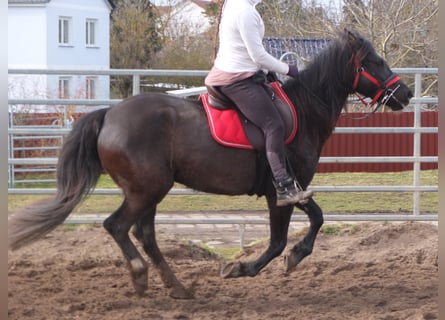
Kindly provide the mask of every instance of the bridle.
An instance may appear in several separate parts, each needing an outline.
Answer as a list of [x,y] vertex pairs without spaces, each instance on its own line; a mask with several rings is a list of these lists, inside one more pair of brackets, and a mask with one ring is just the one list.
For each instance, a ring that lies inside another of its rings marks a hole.
[[[372,108],[378,101],[378,104],[366,118],[377,111],[382,105],[387,103],[391,98],[395,99],[394,95],[400,87],[400,84],[393,89],[389,88],[400,80],[400,76],[396,74],[392,73],[385,81],[381,82],[364,68],[359,60],[355,54],[354,59],[356,73],[352,88],[352,91],[355,92],[360,101],[367,107]],[[371,102],[366,102],[356,91],[359,83],[362,76],[369,81],[377,87],[377,91],[373,98],[372,98]],[[383,98],[380,97],[384,94]]]
[[[380,107],[388,102],[392,98],[401,104],[398,100],[394,95],[401,85],[397,85],[394,89],[389,88],[401,79],[399,75],[392,73],[385,81],[381,82],[375,77],[367,71],[365,69],[355,54],[354,53],[353,58],[355,65],[356,74],[354,79],[351,93],[355,93],[362,104],[369,108],[371,108],[378,102],[377,106],[373,108],[371,112],[362,117],[352,117],[352,119],[357,120],[365,119],[377,112]],[[360,80],[363,76],[365,78],[372,83],[377,87],[377,91],[373,97],[371,102],[367,102],[364,98],[357,93],[357,90]],[[306,85],[303,81],[301,85],[315,98],[324,106],[329,107],[325,102],[308,87]],[[341,116],[346,116],[347,114],[342,113]],[[384,94],[383,98],[380,97]]]

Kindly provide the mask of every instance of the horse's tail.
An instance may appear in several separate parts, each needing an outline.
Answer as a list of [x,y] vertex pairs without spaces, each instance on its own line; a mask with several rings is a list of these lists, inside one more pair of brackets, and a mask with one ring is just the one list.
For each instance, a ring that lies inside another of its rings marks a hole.
[[31,243],[40,238],[61,224],[81,201],[86,196],[93,190],[103,170],[97,149],[97,139],[103,124],[104,117],[108,109],[101,109],[87,114],[79,119],[65,141],[59,156],[56,175],[57,183],[57,192],[54,198],[30,207],[11,216],[8,222],[9,247],[14,250]]

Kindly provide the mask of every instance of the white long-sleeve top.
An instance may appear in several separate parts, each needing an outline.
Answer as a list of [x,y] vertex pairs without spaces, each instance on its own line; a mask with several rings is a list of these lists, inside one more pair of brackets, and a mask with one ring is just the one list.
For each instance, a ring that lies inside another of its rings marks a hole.
[[264,24],[262,19],[255,7],[262,0],[226,0],[222,15],[219,32],[219,49],[214,64],[216,68],[222,71],[231,73],[252,72],[262,69],[282,74],[287,74],[289,70],[289,66],[269,54],[265,49],[262,42],[264,35]]

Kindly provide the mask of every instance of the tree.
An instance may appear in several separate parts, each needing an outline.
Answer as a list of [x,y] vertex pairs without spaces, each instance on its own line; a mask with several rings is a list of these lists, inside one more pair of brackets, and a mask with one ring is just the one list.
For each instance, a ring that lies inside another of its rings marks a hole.
[[[211,19],[207,22],[206,18],[217,14],[218,6],[217,4],[200,13],[190,1],[186,0],[181,0],[172,5],[162,8],[162,16],[160,26],[163,39],[163,48],[155,54],[153,61],[156,61],[156,68],[164,69],[209,70],[213,61],[214,42],[215,18]],[[176,85],[178,88],[192,86],[203,86],[204,79],[200,77],[154,77],[149,80],[155,82],[167,83],[170,85]],[[190,18],[193,14],[194,18]]]
[[[151,3],[147,0],[119,0],[114,2],[116,6],[111,16],[110,45],[110,64],[112,68],[125,68],[146,69],[152,67],[152,56],[162,48],[162,37],[158,30],[159,26],[159,19],[155,12]],[[115,82],[115,86],[122,97],[127,97],[131,94],[132,82],[131,78],[118,77]]]
[[330,15],[324,7],[315,3],[306,4],[301,0],[294,1],[284,0],[264,0],[257,7],[264,20],[266,31],[266,36],[299,38],[306,37],[329,37],[332,33],[332,29],[335,24],[334,16]]
[[[345,26],[361,32],[372,42],[376,49],[392,67],[438,67],[438,0],[345,0],[342,9],[329,11],[325,0],[322,7],[317,0],[298,0],[294,1],[282,0],[263,0],[258,9],[261,13],[265,22],[267,35],[282,37],[333,37],[335,32]],[[422,94],[427,95],[437,95],[437,75],[431,75],[423,78],[425,85]],[[404,80],[412,87],[414,79],[403,75]],[[335,4],[330,5],[335,9]]]
[[[266,36],[283,37],[313,37],[330,38],[335,36],[335,32],[345,26],[361,32],[373,43],[377,50],[389,63],[391,67],[438,67],[438,0],[344,0],[341,9],[337,0],[263,0],[257,7],[265,22]],[[177,1],[170,0],[171,4],[175,3],[170,12],[163,12],[163,19],[157,19],[156,30],[164,49],[158,50],[161,46],[149,45],[151,50],[149,63],[134,67],[152,67],[170,69],[206,69],[210,68],[214,54],[216,24],[221,0],[210,2],[203,17],[209,18],[210,24],[208,31],[195,33],[196,27],[175,22],[173,13],[177,5],[185,2],[185,0]],[[425,76],[423,95],[437,95],[437,75]],[[201,85],[200,79],[182,78],[173,81],[187,85]],[[412,85],[413,79],[403,75],[403,80]],[[131,0],[119,0],[117,4]]]
[[[394,67],[438,67],[438,0],[369,0],[365,2],[358,0],[346,0],[344,8],[344,24],[351,25],[368,37],[389,64]],[[437,76],[427,76],[424,80],[425,85],[423,95],[437,95]],[[413,83],[413,79],[404,79],[409,83]]]
[[205,14],[209,19],[211,25],[215,25],[217,22],[219,12],[221,3],[221,1],[211,1],[207,6],[205,9]]

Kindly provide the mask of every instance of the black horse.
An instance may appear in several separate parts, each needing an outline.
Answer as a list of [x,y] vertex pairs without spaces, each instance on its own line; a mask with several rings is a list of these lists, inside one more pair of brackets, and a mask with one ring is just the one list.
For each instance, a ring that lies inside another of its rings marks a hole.
[[[166,287],[170,288],[170,296],[189,299],[190,293],[177,279],[157,246],[155,235],[155,215],[157,206],[176,182],[204,192],[229,195],[252,194],[257,182],[257,151],[236,149],[220,145],[212,139],[205,114],[200,102],[159,94],[142,94],[127,99],[113,107],[92,112],[80,118],[64,143],[58,162],[57,175],[58,189],[54,199],[13,215],[9,221],[9,244],[11,249],[16,249],[37,239],[61,224],[86,195],[90,193],[102,173],[107,172],[123,191],[124,197],[122,205],[104,221],[104,226],[117,242],[127,260],[136,292],[142,294],[147,288],[147,264],[129,237],[129,231],[133,225],[133,232],[158,270]],[[299,74],[298,79],[289,79],[282,87],[297,109],[299,120],[299,131],[286,150],[292,170],[304,189],[308,187],[316,171],[322,147],[332,133],[349,94],[356,92],[388,106],[393,110],[400,110],[409,103],[412,93],[375,50],[370,42],[357,33],[345,30]],[[282,253],[287,243],[288,228],[294,206],[277,207],[275,190],[269,177],[262,192],[268,202],[270,225],[270,242],[266,251],[255,261],[229,263],[220,271],[223,277],[255,276],[273,259]],[[310,228],[304,238],[292,248],[285,258],[286,269],[291,272],[304,257],[311,254],[317,234],[323,223],[322,209],[311,199],[305,204],[296,204],[309,216]]]

